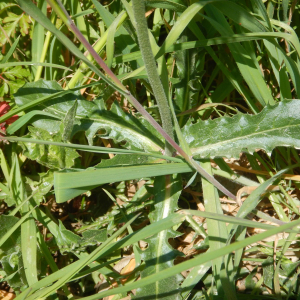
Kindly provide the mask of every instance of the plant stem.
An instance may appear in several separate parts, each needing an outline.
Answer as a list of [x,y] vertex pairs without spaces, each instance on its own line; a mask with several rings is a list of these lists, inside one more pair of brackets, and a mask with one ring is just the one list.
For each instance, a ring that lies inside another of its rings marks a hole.
[[[83,61],[75,73],[72,77],[66,88],[67,89],[71,89],[75,87],[76,85],[84,76],[83,71],[88,67]],[[108,35],[108,31],[107,29],[98,41],[97,41],[93,47],[96,52],[98,53],[102,50],[106,43]],[[118,28],[123,24],[126,19],[128,15],[125,11],[122,11],[122,16],[119,23],[117,27]],[[92,55],[88,53],[87,58],[90,62],[94,59]]]
[[[49,30],[46,35],[46,36],[42,53],[40,58],[40,62],[45,62],[46,57],[49,47],[50,41],[52,34],[51,30],[50,32]],[[38,81],[41,77],[42,72],[44,67],[43,66],[39,66],[37,69],[34,82],[35,81]],[[54,25],[56,18],[56,14],[53,12],[52,12],[51,17],[51,21]]]
[[85,38],[80,31],[76,26],[59,0],[46,0],[56,12],[58,15],[68,27],[75,35],[78,39],[86,48],[94,58],[99,65],[109,76],[112,80],[115,85],[119,88],[122,93],[130,102],[143,116],[147,120],[165,139],[186,161],[189,164],[201,175],[205,178],[215,186],[226,195],[235,200],[237,198],[230,192],[213,177],[209,174],[171,138],[168,133],[164,130],[134,97],[126,88],[117,77],[109,68]]
[[[134,16],[136,23],[136,30],[139,43],[140,49],[145,66],[149,81],[151,86],[158,105],[161,118],[162,122],[162,127],[168,134],[174,140],[173,127],[171,114],[166,95],[164,91],[163,86],[158,74],[156,64],[151,47],[149,38],[148,31],[147,21],[145,15],[145,4],[144,0],[132,0]],[[173,149],[166,144],[166,154],[170,156]]]

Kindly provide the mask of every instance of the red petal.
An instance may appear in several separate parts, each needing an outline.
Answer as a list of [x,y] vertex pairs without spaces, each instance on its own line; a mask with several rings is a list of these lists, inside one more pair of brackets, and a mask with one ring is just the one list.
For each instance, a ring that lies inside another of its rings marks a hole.
[[9,111],[10,107],[7,103],[6,101],[2,101],[1,103],[0,101],[0,116],[3,115]]
[[6,119],[6,124],[11,124],[16,121],[19,117],[18,115],[15,115],[13,116],[7,120]]

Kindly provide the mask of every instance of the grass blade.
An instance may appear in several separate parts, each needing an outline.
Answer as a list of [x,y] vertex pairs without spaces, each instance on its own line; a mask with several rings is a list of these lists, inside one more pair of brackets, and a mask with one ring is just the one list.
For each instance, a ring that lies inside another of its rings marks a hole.
[[149,177],[173,174],[179,173],[192,172],[193,170],[190,166],[184,163],[176,163],[172,164],[160,164],[146,165],[122,167],[108,168],[103,168],[79,172],[63,173],[56,172],[54,178],[54,184],[56,197],[56,201],[60,203],[64,202],[93,188],[106,183]]
[[218,258],[226,255],[232,252],[277,234],[293,228],[300,225],[300,220],[292,222],[253,236],[247,238],[242,241],[231,244],[218,250],[210,251],[209,253],[201,254],[194,258],[189,260],[170,268],[160,272],[160,273],[151,275],[146,278],[130,284],[110,290],[99,293],[95,295],[82,298],[84,300],[94,300],[108,296],[113,295],[124,292],[130,291],[136,288],[144,286],[154,282],[163,280],[164,279],[177,274],[183,271],[196,266],[201,265]]

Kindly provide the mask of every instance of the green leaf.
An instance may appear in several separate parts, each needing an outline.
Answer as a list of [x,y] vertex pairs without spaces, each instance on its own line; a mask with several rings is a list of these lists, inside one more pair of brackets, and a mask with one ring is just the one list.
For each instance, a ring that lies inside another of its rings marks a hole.
[[[27,217],[30,210],[25,211],[23,204],[22,208],[23,218],[20,220],[12,216],[8,216],[6,219],[7,222],[1,222],[1,229],[5,230],[0,235],[6,240],[6,234],[8,234],[12,228],[18,228],[12,232],[11,231],[10,237],[3,245],[4,247],[9,246],[9,249],[1,249],[0,257],[2,266],[7,275],[10,275],[25,266],[25,268],[12,278],[10,281],[11,286],[17,290],[25,284],[27,284],[28,258],[23,250],[23,242],[31,232],[28,230],[27,232],[23,232],[24,227],[26,223],[31,222]],[[26,196],[19,165],[18,156],[13,152],[12,159],[12,166],[10,172],[10,178],[8,182],[10,183],[10,189],[12,192],[12,198],[15,204],[22,203]],[[33,238],[31,245],[27,245],[27,249],[32,250],[36,245]],[[33,269],[31,271],[32,276],[35,277],[36,273],[34,268],[34,264],[32,264]],[[35,251],[33,250],[31,254],[35,257]],[[22,229],[22,235],[19,227],[20,223]]]
[[198,173],[199,172],[195,172],[193,175],[188,181],[185,187],[184,186],[185,189],[191,185],[194,181]]
[[180,0],[146,0],[146,6],[151,7],[157,8],[168,9],[180,12],[184,11],[186,8],[184,1]]
[[135,166],[109,167],[108,168],[92,169],[81,171],[66,173],[60,172],[56,172],[54,176],[54,182],[56,198],[57,203],[61,203],[71,199],[81,194],[102,184],[126,180],[139,179],[145,177],[149,177],[173,174],[179,173],[192,172],[193,170],[190,166],[184,163],[172,163],[168,164],[155,164]]
[[[1,257],[0,261],[2,266],[2,270],[5,272],[7,279],[7,283],[16,291],[20,291],[20,287],[21,288],[28,284],[27,283],[24,274],[23,264],[20,250],[18,249],[17,251],[10,253],[5,253],[8,254],[2,257]],[[14,276],[9,276],[12,275]]]
[[53,185],[54,175],[52,170],[48,170],[47,173],[40,173],[39,176],[39,181],[35,181],[31,179],[28,177],[26,177],[26,182],[27,186],[30,188],[30,193],[27,194],[33,194],[32,198],[35,200],[36,204],[38,204],[45,200],[45,196],[51,189]]
[[[129,154],[142,156],[149,157],[154,157],[159,159],[177,162],[182,162],[182,159],[174,157],[171,157],[164,155],[152,152],[146,152],[140,151],[130,150],[119,148],[112,148],[96,146],[92,146],[79,144],[74,144],[57,142],[42,140],[26,138],[27,137],[6,137],[8,136],[2,137],[0,135],[0,140],[8,140],[13,142],[17,142],[30,143],[41,145],[51,145],[60,147],[64,147],[88,152],[99,153],[103,153],[110,154],[108,153],[119,154]],[[130,163],[126,163],[131,160],[129,155],[124,161],[124,165],[130,165]],[[146,161],[145,159],[141,161]]]
[[[39,62],[41,59],[45,42],[45,30],[43,26],[37,22],[34,22],[32,31],[32,35],[31,50],[32,61],[37,62]],[[47,4],[46,0],[39,0],[38,2],[37,0],[37,5],[41,10],[45,14],[47,14]],[[32,67],[31,69],[35,78],[36,74],[38,68],[37,67]]]
[[16,217],[12,216],[0,215],[0,220],[1,224],[0,231],[1,240],[0,247],[0,253],[1,251],[0,257],[5,253],[6,255],[13,252],[18,251],[20,246],[20,229],[19,227],[10,234],[8,239],[4,242],[3,243],[3,239],[6,233],[10,231],[10,229],[14,227],[14,225],[18,223],[19,219]]
[[[199,95],[199,89],[192,91],[190,83],[196,80],[196,71],[197,61],[200,60],[199,56],[199,52],[198,48],[193,50],[183,50],[175,52],[176,65],[177,69],[178,83],[174,85],[175,91],[175,101],[176,105],[180,112],[183,112],[195,106],[197,103]],[[178,121],[181,128],[187,120],[187,117],[183,117],[181,116]],[[181,42],[185,42],[188,40],[188,36],[184,33],[179,40]]]
[[97,230],[88,230],[83,232],[81,237],[71,231],[66,229],[61,221],[59,219],[59,224],[57,232],[55,239],[60,250],[61,254],[69,252],[78,251],[85,251],[87,246],[94,246],[107,240],[107,229]]
[[15,66],[15,67],[9,70],[4,72],[5,75],[8,79],[13,80],[14,80],[16,76],[16,78],[22,78],[30,76],[30,74],[29,70],[22,68],[22,66]]
[[[27,143],[21,143],[21,145],[24,150],[23,154],[32,160],[35,160],[41,164],[46,166],[50,168],[58,169],[69,168],[73,166],[75,159],[80,156],[74,149],[56,146],[54,145],[43,145]],[[29,127],[29,134],[25,136],[25,137],[57,142],[61,142],[62,138],[61,133],[51,135],[48,131],[40,128]]]
[[70,141],[71,138],[74,125],[74,123],[76,124],[80,124],[80,122],[75,119],[76,115],[77,107],[78,109],[78,104],[77,100],[76,100],[73,105],[67,112],[61,124],[62,139],[65,143],[66,142]]
[[[160,221],[145,227],[139,231],[135,232],[128,237],[126,237],[121,240],[112,243],[105,248],[105,253],[111,253],[123,247],[125,247],[148,237],[161,231],[162,230],[167,229],[178,224],[182,223],[184,220],[184,216],[179,214],[174,214]],[[37,290],[49,285],[61,278],[63,276],[71,272],[80,265],[85,258],[84,258],[77,261],[46,277],[42,279],[37,283],[30,287],[30,293],[33,293]],[[34,294],[27,300],[33,300],[37,299],[36,295]],[[22,299],[21,295],[16,298],[16,300],[20,300]],[[101,252],[99,253],[97,258],[101,257]],[[93,256],[91,262],[95,260]],[[29,288],[23,292],[28,292]],[[120,234],[119,231],[116,236]]]
[[115,49],[115,36],[117,29],[117,27],[120,21],[123,16],[122,12],[114,21],[110,26],[108,29],[108,35],[106,45],[106,52],[107,58],[106,63],[109,68],[111,68],[113,60]]
[[60,119],[59,117],[49,113],[42,111],[36,110],[32,110],[21,117],[8,127],[6,131],[8,135],[9,134],[12,134],[16,132],[18,130],[24,125],[28,123],[33,117],[40,115],[44,115],[49,117],[52,118]]
[[11,46],[9,50],[2,60],[1,59],[1,63],[0,66],[8,61],[13,54],[19,42],[20,36],[16,38],[14,42]]
[[[117,142],[127,141],[125,147],[132,149],[141,149],[145,151],[158,151],[164,147],[164,143],[156,130],[154,130],[148,122],[143,119],[138,119],[129,113],[125,113],[115,102],[108,112],[103,101],[98,99],[91,101],[84,100],[81,96],[74,93],[69,94],[40,104],[34,107],[35,110],[40,109],[62,119],[64,118],[66,113],[71,109],[73,103],[77,98],[78,104],[77,113],[74,122],[76,124],[73,128],[71,136],[80,131],[85,131],[90,145],[92,145],[95,134],[100,130],[104,133],[98,133],[102,138],[113,139]],[[27,83],[14,95],[17,106],[25,105],[29,103],[34,99],[42,98],[63,90],[56,81],[48,81],[40,80],[33,83]],[[46,117],[40,116],[38,120],[33,123],[36,127],[49,131],[53,133],[59,131],[60,122]]]
[[59,219],[59,228],[58,233],[56,238],[57,244],[60,249],[61,254],[63,254],[72,250],[77,246],[81,238],[77,235],[70,231],[66,229],[61,221]]
[[290,101],[285,101],[281,102],[277,105],[265,107],[258,115],[246,115],[240,113],[232,117],[224,117],[213,120],[203,121],[193,124],[190,121],[183,129],[183,133],[191,149],[193,156],[210,157],[221,156],[238,158],[242,151],[246,151],[252,153],[257,149],[262,149],[269,153],[276,147],[283,146],[300,147],[299,131],[300,129],[300,114],[299,100],[294,100]]
[[74,44],[71,40],[70,40],[59,30],[56,27],[31,1],[17,0],[18,3],[22,9],[48,30],[54,34],[61,42],[68,49],[73,53],[96,73],[102,80],[122,93],[122,94],[127,93],[127,89],[126,92],[123,87],[119,85],[112,81],[107,77],[96,67],[89,61],[86,57]]
[[8,17],[7,17],[3,19],[3,23],[8,23],[3,26],[3,30],[5,31],[5,35],[1,29],[0,34],[0,44],[2,45],[6,43],[7,42],[7,38],[14,37],[17,30],[19,28],[22,35],[23,36],[28,35],[31,21],[29,16],[25,14],[17,15],[11,12],[8,12]]
[[263,272],[264,284],[270,288],[273,289],[274,287],[274,282],[273,284],[274,278],[274,261],[273,257],[269,256],[262,264]]
[[[233,267],[232,260],[230,256],[226,256],[224,257],[220,257],[212,262],[213,275],[215,279],[216,287],[218,291],[218,295],[222,296],[227,299],[237,300],[235,289],[233,284],[233,280],[232,267]],[[207,230],[210,250],[214,250],[221,249],[226,246],[226,239],[228,236],[227,228],[219,220],[207,219],[206,223],[207,225]],[[218,214],[222,217],[223,213],[218,192],[216,188],[209,182],[205,178],[201,178],[202,182],[203,195],[203,199],[205,207],[205,211]],[[211,164],[209,159],[205,159],[201,164],[201,165],[208,173],[212,175],[212,169]],[[222,289],[226,285],[226,290]],[[223,261],[227,262],[224,265]]]
[[[32,212],[35,208],[34,208],[30,211],[20,219],[16,218],[17,217],[11,216],[1,215],[0,218],[1,224],[3,224],[0,231],[0,237],[1,235],[0,242],[0,252],[8,252],[12,249],[16,247],[19,243],[18,241],[20,234],[19,226],[23,223]],[[0,254],[1,257],[1,253]]]
[[6,82],[2,82],[1,86],[0,87],[0,97],[2,97],[9,92],[9,87],[7,83]]
[[[232,44],[227,44],[235,61],[244,79],[255,96],[263,107],[267,104],[273,104],[274,100],[265,82],[261,72],[258,67],[258,64],[252,59],[251,54],[248,49],[237,43]],[[234,34],[226,19],[224,15],[217,9],[212,5],[208,5],[204,7],[208,15],[207,19],[218,32],[223,36],[227,36]],[[238,13],[239,9],[235,12]]]
[[102,229],[100,230],[88,230],[83,232],[82,235],[82,239],[80,242],[80,244],[85,246],[90,245],[94,245],[97,243],[101,243],[106,241],[107,239],[107,229]]
[[0,64],[0,69],[5,68],[16,66],[28,66],[32,65],[37,66],[41,66],[57,68],[65,70],[71,71],[73,70],[69,68],[62,65],[55,64],[42,62],[35,62],[31,61],[21,62],[5,62],[2,60]]
[[21,79],[17,79],[13,81],[8,81],[7,83],[9,87],[10,91],[10,94],[14,94],[18,89],[24,85],[25,81]]
[[[170,238],[174,238],[181,234],[181,233],[176,232],[170,228],[159,233],[146,240],[148,243],[148,247],[142,254],[142,258],[145,262],[145,268],[141,273],[141,279],[169,268],[173,266],[173,262],[176,257],[180,255],[180,252],[174,250],[171,246],[168,241]],[[154,196],[154,208],[149,215],[151,223],[154,223],[165,218],[171,214],[177,209],[177,202],[182,189],[181,177],[177,175],[168,175],[156,177],[153,190]],[[176,275],[163,280],[141,288],[138,288],[136,296],[139,298],[143,298],[152,297],[156,299],[164,299],[168,300],[175,299],[181,299],[179,285],[183,278],[180,274]]]
[[[117,237],[118,236],[126,230],[131,223],[139,216],[137,214],[136,216],[132,218],[113,234],[103,243],[98,247],[91,253],[80,260],[79,264],[76,264],[76,267],[73,268],[72,271],[67,273],[63,276],[55,283],[51,286],[44,289],[42,289],[40,296],[41,298],[46,297],[50,295],[63,285],[72,279],[75,275],[87,265],[88,265],[93,262],[93,261],[99,257],[103,256],[104,252],[105,254],[108,249],[110,243],[111,244]],[[28,299],[32,299],[31,297],[28,297]],[[34,299],[37,299],[36,296]]]
[[196,266],[199,266],[217,258],[223,256],[232,252],[250,245],[280,232],[283,232],[287,229],[295,227],[300,225],[300,221],[298,220],[281,226],[250,237],[238,242],[229,245],[217,250],[213,250],[203,254],[197,255],[196,257],[176,265],[168,269],[164,270],[159,273],[149,275],[147,278],[142,279],[133,283],[130,283],[124,286],[120,287],[110,290],[101,292],[95,295],[90,296],[82,298],[84,300],[94,300],[126,291],[129,291],[136,288],[139,288],[164,279]]

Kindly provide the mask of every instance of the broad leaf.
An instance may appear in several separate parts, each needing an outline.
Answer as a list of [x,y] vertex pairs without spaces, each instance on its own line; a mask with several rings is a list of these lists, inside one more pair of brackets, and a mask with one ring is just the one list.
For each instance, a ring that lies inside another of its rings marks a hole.
[[[18,251],[20,246],[20,228],[19,228],[13,232],[10,237],[0,248],[0,255],[1,257],[4,253],[8,254],[15,251]],[[19,220],[19,219],[13,216],[0,215],[0,220],[1,224],[0,231],[0,237],[4,236],[6,232],[14,226]]]
[[59,247],[62,254],[69,252],[82,250],[84,251],[87,246],[94,246],[98,244],[106,241],[107,237],[107,229],[97,230],[88,230],[82,233],[82,237],[81,237],[69,230],[65,228],[61,221],[59,221],[58,233],[55,239]]
[[105,228],[106,229],[96,230],[88,230],[82,233],[82,238],[79,242],[80,246],[86,246],[84,247],[91,245],[96,245],[97,243],[101,243],[106,241],[107,237],[107,229]]
[[[59,169],[69,168],[73,166],[75,159],[80,155],[73,149],[51,145],[43,145],[27,143],[21,143],[24,150],[24,155],[32,160],[35,160],[41,164],[46,166],[50,168]],[[30,133],[25,137],[56,142],[62,142],[62,136],[60,132],[56,134],[52,135],[46,130],[39,128],[31,127],[28,128]]]
[[17,29],[19,28],[22,35],[23,36],[28,35],[29,31],[29,29],[31,21],[29,16],[22,13],[21,15],[17,15],[11,12],[8,12],[8,16],[7,17],[3,19],[4,27],[3,25],[3,30],[0,31],[0,43],[1,45],[5,44],[10,37],[14,37]]
[[281,146],[300,147],[299,131],[300,129],[300,111],[299,100],[283,101],[276,106],[268,106],[263,109],[261,113],[254,115],[238,114],[232,117],[224,117],[213,120],[201,121],[195,124],[189,122],[183,129],[183,133],[191,149],[193,156],[208,157],[214,157],[218,156],[238,158],[242,151],[247,151],[251,153],[258,149],[262,149],[269,153],[276,147]]
[[80,237],[74,233],[66,229],[65,227],[59,219],[59,227],[58,234],[56,238],[57,244],[59,247],[62,254],[66,251],[68,252],[69,251],[73,250],[79,242],[80,241]]
[[[141,278],[143,278],[174,266],[173,261],[179,253],[172,248],[168,241],[171,238],[178,236],[178,233],[170,228],[159,233],[146,240],[148,243],[148,248],[142,253],[142,257],[145,262],[146,267],[141,273]],[[177,209],[177,202],[181,192],[182,185],[180,176],[176,175],[159,176],[155,179],[153,193],[154,191],[154,209],[149,215],[151,223],[154,223],[165,218]],[[180,274],[179,274],[137,289],[136,295],[138,299],[150,297],[154,299],[181,299],[179,285],[183,278]]]
[[[24,276],[24,272],[20,272],[20,268],[24,267],[23,265],[20,248],[21,248],[21,229],[19,226],[11,235],[9,239],[0,247],[0,261],[2,266],[2,270],[5,272],[6,276],[8,276],[16,272],[17,272],[8,282],[10,286],[17,290],[26,284],[26,280]],[[20,220],[13,216],[9,216],[1,215],[0,218],[0,236],[2,237]]]
[[26,184],[27,184],[26,188],[31,190],[27,191],[29,195],[32,194],[32,197],[38,205],[40,203],[45,199],[45,196],[51,189],[53,185],[53,177],[54,175],[52,170],[48,170],[48,172],[46,173],[40,173],[39,176],[39,181],[35,181],[28,177],[26,177]]
[[[93,144],[93,139],[97,133],[101,130],[100,137],[108,139],[113,139],[117,142],[127,141],[125,146],[131,149],[142,149],[146,151],[158,151],[164,147],[162,139],[154,129],[150,126],[148,122],[143,119],[138,119],[129,113],[125,113],[117,104],[113,104],[110,110],[107,110],[103,101],[98,99],[93,101],[84,100],[80,95],[72,93],[40,104],[33,109],[39,109],[64,119],[66,114],[71,108],[76,100],[78,99],[77,113],[74,122],[73,130],[71,136],[80,131],[85,131],[89,144]],[[28,83],[15,94],[16,104],[21,106],[34,100],[63,90],[57,82],[40,80],[34,83]],[[33,124],[38,128],[44,129],[52,133],[59,131],[60,121],[51,119],[45,116],[40,116]]]

